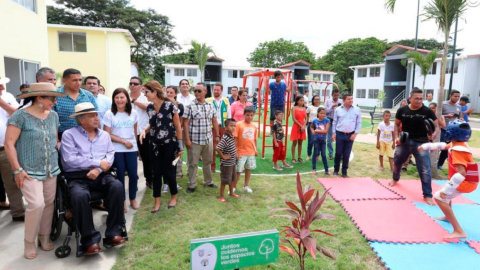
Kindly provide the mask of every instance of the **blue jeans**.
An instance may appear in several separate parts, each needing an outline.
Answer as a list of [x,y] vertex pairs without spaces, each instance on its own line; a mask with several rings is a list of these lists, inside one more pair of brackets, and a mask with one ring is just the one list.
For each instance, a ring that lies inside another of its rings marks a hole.
[[349,139],[353,133],[351,134],[345,134],[341,132],[336,132],[336,146],[334,164],[334,172],[338,172],[340,168],[340,161],[342,158],[342,174],[347,174],[349,159],[353,145],[353,141]]
[[307,125],[307,134],[308,140],[307,151],[307,155],[310,156],[312,155],[312,150],[314,146],[314,138],[312,133],[310,127],[312,124],[312,122],[308,122]]
[[[116,167],[118,180],[121,182],[124,188],[124,201],[126,197],[125,190],[125,172],[128,171],[129,183],[129,199],[132,200],[136,199],[137,186],[138,178],[137,169],[138,165],[137,160],[137,152],[116,152],[114,156],[114,167]],[[149,162],[147,159],[143,162]]]
[[328,165],[326,155],[326,141],[323,139],[316,139],[314,142],[314,155],[312,158],[312,169],[315,170],[316,170],[316,159],[321,153],[322,160],[324,167],[326,173],[328,173]]
[[332,134],[332,126],[333,128],[332,121],[333,123],[332,119],[329,118],[331,122],[329,123],[331,124],[327,134],[327,146],[329,155],[331,156],[333,155],[333,151]]
[[431,172],[430,165],[431,167],[430,155],[429,151],[424,151],[422,152],[418,151],[418,147],[423,144],[423,143],[412,140],[409,140],[402,145],[397,146],[395,150],[393,162],[393,180],[398,181],[400,180],[400,171],[403,165],[407,160],[411,153],[415,158],[416,166],[419,173],[422,186],[423,196],[426,198],[432,198],[431,176]]

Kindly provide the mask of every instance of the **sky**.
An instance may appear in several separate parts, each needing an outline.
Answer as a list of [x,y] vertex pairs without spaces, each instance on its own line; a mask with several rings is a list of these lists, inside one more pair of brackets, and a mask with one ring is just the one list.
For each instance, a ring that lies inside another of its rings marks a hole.
[[[155,9],[158,13],[168,16],[174,28],[172,34],[183,48],[182,52],[188,50],[190,41],[194,40],[212,46],[217,56],[225,60],[224,65],[235,66],[249,66],[247,59],[257,46],[261,43],[282,38],[296,42],[304,42],[317,57],[324,55],[333,45],[351,38],[361,38],[374,37],[391,41],[402,39],[415,38],[417,0],[398,0],[393,14],[386,11],[383,0],[333,0],[285,1],[245,0],[241,1],[223,0],[185,0],[163,1],[129,0],[138,9]],[[464,48],[464,54],[480,54],[480,6],[468,10],[465,14],[465,20],[459,21],[457,43],[457,47]],[[433,38],[441,42],[444,38],[433,21],[421,21],[425,18],[421,16],[418,37],[424,39]],[[420,0],[421,13],[430,0]],[[53,0],[47,0],[47,4],[51,4]],[[480,0],[469,0],[475,2],[480,3]]]

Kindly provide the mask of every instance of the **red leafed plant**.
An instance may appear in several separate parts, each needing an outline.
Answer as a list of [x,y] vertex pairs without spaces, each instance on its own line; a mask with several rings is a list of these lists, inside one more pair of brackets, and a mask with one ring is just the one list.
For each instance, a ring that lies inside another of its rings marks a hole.
[[[304,270],[305,257],[309,252],[315,260],[317,251],[335,260],[336,256],[326,248],[317,245],[317,241],[312,233],[317,232],[332,236],[332,234],[319,229],[310,230],[310,226],[315,220],[330,219],[335,219],[335,216],[328,214],[317,214],[326,198],[327,191],[320,198],[318,190],[314,197],[315,191],[309,184],[303,189],[299,173],[297,171],[297,188],[298,196],[300,201],[301,207],[297,207],[293,202],[286,201],[288,208],[281,208],[273,209],[271,213],[282,211],[286,212],[286,215],[272,215],[269,217],[285,217],[291,220],[291,226],[280,226],[286,228],[279,234],[284,234],[286,238],[279,241],[283,244],[278,245],[280,249],[296,258],[300,266],[300,270]],[[294,239],[293,243],[289,238]]]

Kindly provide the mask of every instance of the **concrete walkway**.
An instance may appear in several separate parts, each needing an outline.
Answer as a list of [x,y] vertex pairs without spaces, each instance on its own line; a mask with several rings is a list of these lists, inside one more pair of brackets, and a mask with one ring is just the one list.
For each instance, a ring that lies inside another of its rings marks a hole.
[[[76,250],[76,242],[74,234],[69,244],[72,250],[71,254],[66,258],[60,259],[56,257],[54,252],[56,248],[62,244],[67,233],[67,226],[64,222],[62,232],[58,240],[54,242],[55,249],[47,252],[37,248],[37,258],[32,260],[25,259],[23,255],[24,246],[23,242],[24,236],[24,222],[12,222],[10,211],[0,211],[0,269],[10,270],[11,269],[19,270],[28,269],[40,270],[75,269],[111,269],[116,261],[120,247],[116,247],[106,250],[101,246],[104,251],[98,255],[87,257],[78,258],[75,256]],[[104,236],[106,225],[107,212],[93,210],[95,228]],[[138,184],[137,201],[141,204],[146,188],[142,168],[140,160],[138,166],[139,170],[138,174],[140,179]],[[129,207],[128,212],[125,216],[127,223],[127,231],[129,231],[136,211]],[[152,207],[142,205],[139,207]]]

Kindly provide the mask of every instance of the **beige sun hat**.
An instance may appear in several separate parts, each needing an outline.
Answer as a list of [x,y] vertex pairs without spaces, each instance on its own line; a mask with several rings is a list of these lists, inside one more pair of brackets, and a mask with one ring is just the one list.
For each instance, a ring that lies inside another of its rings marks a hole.
[[69,116],[71,118],[75,118],[75,117],[83,114],[92,113],[98,113],[94,106],[91,102],[85,102],[77,104],[74,108],[75,112],[75,113]]
[[30,86],[29,90],[22,94],[16,96],[18,97],[16,98],[23,99],[34,96],[49,96],[64,97],[68,95],[66,93],[58,92],[56,86],[51,83],[41,82],[43,83],[34,83],[30,84]]
[[10,82],[10,79],[7,77],[5,77],[1,78],[0,76],[0,85],[4,85]]

